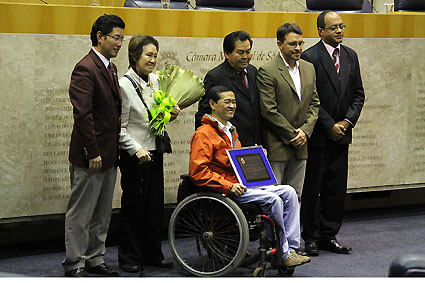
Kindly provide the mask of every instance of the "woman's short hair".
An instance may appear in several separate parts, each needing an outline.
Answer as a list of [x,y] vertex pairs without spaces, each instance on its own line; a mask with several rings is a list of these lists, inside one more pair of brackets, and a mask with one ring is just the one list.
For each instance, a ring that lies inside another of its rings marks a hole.
[[136,65],[136,63],[139,59],[143,52],[143,47],[147,45],[152,44],[156,47],[157,51],[159,51],[159,44],[157,40],[153,37],[148,35],[144,35],[138,34],[133,36],[130,40],[128,47],[129,65],[129,67],[135,69]]

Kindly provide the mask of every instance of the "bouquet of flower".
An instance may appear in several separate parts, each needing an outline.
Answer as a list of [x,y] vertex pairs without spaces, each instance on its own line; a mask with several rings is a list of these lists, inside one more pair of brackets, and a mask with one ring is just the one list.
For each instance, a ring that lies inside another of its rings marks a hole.
[[168,123],[171,117],[170,113],[173,109],[173,106],[177,104],[181,110],[199,101],[205,92],[203,83],[201,79],[193,74],[190,70],[184,70],[179,67],[174,65],[170,65],[166,69],[156,72],[159,76],[159,90],[155,92],[155,101],[157,102],[157,106],[151,110],[152,118],[150,122],[150,127],[153,134],[158,135],[163,135],[166,124]]

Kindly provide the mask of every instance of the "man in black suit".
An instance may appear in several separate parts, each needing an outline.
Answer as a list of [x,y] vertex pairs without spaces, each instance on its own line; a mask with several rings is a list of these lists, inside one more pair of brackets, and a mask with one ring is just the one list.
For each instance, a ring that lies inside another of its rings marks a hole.
[[364,103],[364,93],[357,54],[354,50],[341,44],[343,38],[345,26],[341,17],[333,11],[324,11],[318,16],[317,23],[318,32],[321,40],[303,53],[301,58],[312,63],[316,72],[316,84],[320,102],[319,116],[308,145],[309,156],[306,169],[304,186],[301,201],[301,220],[303,227],[302,236],[305,242],[305,251],[310,255],[318,255],[320,249],[342,254],[348,254],[352,251],[351,247],[340,245],[336,238],[342,224],[347,184],[348,158],[348,147],[352,139],[352,130],[358,119]]
[[[236,31],[229,34],[224,38],[223,45],[225,61],[213,69],[208,72],[204,79],[204,86],[206,93],[214,86],[219,85],[227,86],[236,96],[237,109],[235,115],[230,121],[237,129],[242,146],[251,146],[257,144],[261,144],[261,131],[259,107],[259,102],[256,81],[257,69],[249,63],[252,57],[251,49],[252,47],[252,40],[248,33],[244,31]],[[202,118],[205,113],[211,113],[207,97],[203,96],[198,106],[198,111],[195,116],[195,128],[200,127]]]

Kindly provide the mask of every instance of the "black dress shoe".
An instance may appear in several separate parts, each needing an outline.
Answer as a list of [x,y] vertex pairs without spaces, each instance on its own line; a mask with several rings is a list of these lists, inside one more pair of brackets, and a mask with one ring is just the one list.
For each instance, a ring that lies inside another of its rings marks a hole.
[[67,277],[89,277],[89,275],[87,271],[82,267],[78,267],[80,268],[73,269],[65,272],[64,276]]
[[322,250],[326,250],[334,253],[343,254],[349,254],[352,252],[352,248],[347,246],[344,246],[338,243],[339,242],[335,239],[331,239],[333,240],[320,240],[319,243],[319,248]]
[[104,263],[103,263],[99,265],[88,269],[86,270],[90,273],[93,273],[98,275],[110,277],[119,277],[119,273],[113,270]]
[[316,242],[314,241],[306,241],[305,243],[305,247],[304,251],[305,251],[307,255],[314,256],[318,256],[319,254],[319,248]]
[[173,262],[164,260],[161,261],[157,263],[151,264],[145,264],[147,265],[156,267],[165,268],[171,268],[173,266]]
[[119,268],[123,270],[124,272],[131,273],[136,273],[140,271],[140,267],[137,265],[123,264],[119,264]]

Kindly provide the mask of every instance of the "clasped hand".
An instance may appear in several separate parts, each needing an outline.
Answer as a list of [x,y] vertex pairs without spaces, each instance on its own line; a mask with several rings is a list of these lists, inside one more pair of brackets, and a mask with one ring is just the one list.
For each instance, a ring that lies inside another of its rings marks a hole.
[[294,129],[294,133],[298,134],[296,136],[296,137],[290,140],[290,145],[297,149],[301,148],[307,141],[307,136],[304,132],[303,130],[299,129]]
[[243,185],[239,183],[234,183],[230,191],[233,194],[237,196],[243,195],[246,192],[247,188]]
[[349,126],[348,122],[344,121],[340,121],[340,122],[335,123],[331,129],[329,130],[328,131],[328,138],[334,141],[338,141],[342,139],[345,135],[345,133],[347,130]]

